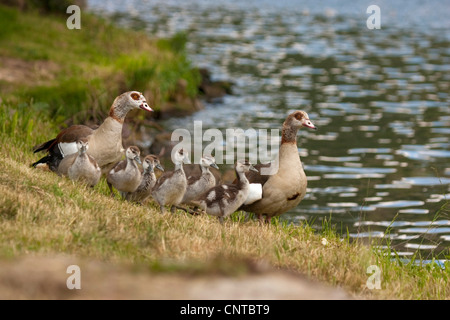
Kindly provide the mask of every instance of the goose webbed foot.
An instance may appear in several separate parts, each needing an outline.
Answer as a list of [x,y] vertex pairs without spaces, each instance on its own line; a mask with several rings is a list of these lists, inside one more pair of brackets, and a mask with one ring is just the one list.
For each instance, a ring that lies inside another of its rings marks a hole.
[[201,213],[198,211],[198,207],[196,207],[192,209],[191,209],[187,207],[177,206],[173,206],[177,209],[185,211],[185,212],[190,214],[193,215],[198,215]]

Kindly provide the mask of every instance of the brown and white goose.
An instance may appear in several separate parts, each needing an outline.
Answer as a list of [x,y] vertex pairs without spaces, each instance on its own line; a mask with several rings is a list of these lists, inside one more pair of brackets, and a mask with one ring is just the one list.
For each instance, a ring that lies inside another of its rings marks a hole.
[[233,184],[224,184],[213,187],[196,200],[192,202],[202,209],[208,214],[218,217],[222,224],[223,219],[239,209],[248,197],[249,191],[249,182],[245,174],[251,171],[258,171],[246,160],[238,160],[235,167],[237,179],[237,183]]
[[84,137],[88,139],[89,145],[88,154],[95,158],[103,173],[107,173],[114,164],[121,159],[124,150],[122,143],[122,129],[125,118],[128,112],[133,109],[142,109],[148,111],[153,111],[147,103],[145,98],[142,93],[135,91],[130,91],[122,94],[115,99],[109,111],[109,115],[99,127],[95,130],[85,125],[74,125],[60,132],[57,137],[42,144],[34,148],[34,153],[45,150],[48,154],[36,162],[31,165],[35,167],[39,164],[48,164],[51,171],[57,171],[59,164],[64,157],[77,152],[76,141]]
[[140,170],[137,165],[137,163],[141,164],[140,157],[140,152],[139,148],[135,146],[127,147],[126,154],[126,159],[121,161],[115,165],[113,169],[111,169],[107,176],[107,182],[112,196],[114,196],[112,187],[116,188],[121,194],[123,198],[126,198],[127,193],[134,192],[139,187],[141,180],[141,174]]
[[153,189],[152,194],[153,198],[157,201],[160,207],[161,214],[165,214],[165,205],[171,205],[171,212],[174,213],[177,205],[182,201],[185,191],[186,193],[187,181],[183,167],[183,163],[190,163],[188,153],[185,149],[180,149],[173,152],[172,160],[175,165],[174,171],[164,173],[157,181]]
[[187,177],[187,187],[182,201],[180,202],[183,204],[190,204],[191,201],[194,200],[207,191],[216,185],[216,179],[212,172],[208,169],[211,167],[219,169],[215,162],[215,158],[211,156],[205,155],[200,159],[201,175],[196,175],[194,174]]
[[153,155],[147,155],[144,159],[142,163],[144,169],[139,187],[134,192],[127,194],[126,200],[142,204],[150,197],[152,190],[156,183],[157,179],[154,170],[155,167],[161,171],[164,171],[164,169],[161,165],[159,160],[157,156]]
[[260,172],[248,172],[247,177],[251,184],[260,184],[262,187],[262,198],[255,202],[241,207],[242,210],[255,213],[259,218],[263,222],[263,216],[266,216],[266,222],[270,222],[271,218],[279,215],[297,206],[304,197],[306,192],[307,184],[307,178],[301,161],[299,156],[297,144],[297,133],[300,128],[304,127],[316,130],[317,129],[311,121],[307,113],[303,111],[295,111],[289,115],[283,123],[281,144],[278,157],[278,171],[271,175],[262,175],[261,170],[265,168],[267,171],[270,164],[261,164],[255,166]]

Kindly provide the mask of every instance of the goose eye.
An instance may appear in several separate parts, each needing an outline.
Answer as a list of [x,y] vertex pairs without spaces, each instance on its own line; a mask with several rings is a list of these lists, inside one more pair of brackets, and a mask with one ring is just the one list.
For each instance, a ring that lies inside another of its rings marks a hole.
[[139,100],[140,99],[140,95],[138,93],[134,92],[131,94],[132,99],[135,100]]

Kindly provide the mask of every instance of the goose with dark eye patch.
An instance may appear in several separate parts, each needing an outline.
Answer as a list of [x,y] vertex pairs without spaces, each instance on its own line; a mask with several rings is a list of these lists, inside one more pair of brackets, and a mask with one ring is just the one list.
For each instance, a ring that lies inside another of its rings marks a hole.
[[[301,161],[299,156],[297,144],[297,133],[300,128],[304,127],[316,130],[307,113],[303,111],[295,111],[289,115],[283,123],[281,144],[278,157],[278,170],[273,171],[270,164],[265,164],[255,165],[259,172],[248,172],[247,177],[251,184],[258,185],[262,188],[262,198],[255,202],[246,204],[241,207],[242,210],[255,213],[262,222],[265,215],[265,222],[269,223],[272,217],[278,216],[295,207],[299,204],[306,194],[307,182],[307,178]],[[277,167],[276,163],[271,166]]]
[[143,204],[150,196],[154,186],[155,186],[157,179],[154,170],[155,168],[159,170],[164,172],[164,168],[161,165],[159,160],[157,156],[153,155],[147,155],[144,159],[142,163],[144,169],[139,187],[134,192],[127,194],[126,200]]
[[96,130],[84,125],[74,125],[61,131],[55,138],[35,147],[33,152],[46,151],[48,154],[36,162],[31,165],[35,167],[40,164],[47,164],[51,170],[56,172],[62,159],[77,152],[76,141],[82,138],[86,138],[89,143],[89,147],[88,154],[95,159],[105,175],[122,157],[124,151],[122,143],[122,129],[125,118],[129,111],[133,109],[141,109],[147,111],[153,111],[148,105],[144,96],[140,92],[134,91],[130,91],[122,94],[115,99],[109,111],[109,115]]
[[96,185],[99,181],[101,176],[101,171],[95,159],[86,153],[89,147],[88,142],[86,138],[82,138],[77,141],[78,152],[67,157],[62,160],[58,168],[58,173],[62,175],[68,176],[71,180],[83,182],[92,187]]
[[181,202],[186,191],[187,182],[182,163],[190,163],[188,152],[184,149],[174,150],[172,158],[175,165],[174,171],[164,173],[157,181],[153,189],[152,194],[153,197],[159,205],[161,214],[166,213],[165,205],[171,205],[171,212],[174,213],[177,205]]
[[237,183],[233,184],[223,184],[212,188],[205,193],[196,200],[191,202],[209,214],[218,217],[222,224],[224,218],[236,211],[245,201],[249,194],[249,182],[245,174],[251,171],[258,171],[246,160],[238,160],[235,166],[235,170],[237,178]]
[[191,201],[197,199],[201,195],[216,185],[216,179],[212,173],[209,168],[211,167],[219,169],[215,162],[214,157],[206,155],[200,159],[201,175],[197,175],[193,174],[187,178],[187,187],[181,204],[190,204]]
[[126,154],[126,159],[121,161],[115,165],[113,169],[111,169],[107,176],[107,182],[112,196],[114,196],[112,187],[116,188],[120,192],[122,197],[126,198],[127,194],[136,191],[140,184],[141,180],[141,174],[140,170],[137,165],[137,163],[141,164],[140,156],[140,152],[139,148],[135,146],[127,147]]

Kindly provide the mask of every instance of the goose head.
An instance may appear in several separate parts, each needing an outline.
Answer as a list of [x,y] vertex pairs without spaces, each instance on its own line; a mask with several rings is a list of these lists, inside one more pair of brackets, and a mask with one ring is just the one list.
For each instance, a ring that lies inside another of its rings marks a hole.
[[179,167],[182,163],[189,164],[191,163],[188,152],[184,149],[182,148],[172,153],[172,160],[176,166],[177,164]]
[[148,104],[146,100],[146,99],[142,93],[135,91],[132,91],[125,93],[126,94],[128,98],[129,104],[135,108],[141,109],[149,112],[153,111]]
[[312,122],[309,118],[308,114],[305,111],[299,110],[296,111],[290,114],[286,120],[286,124],[287,124],[292,127],[297,128],[306,127],[312,129],[317,130],[317,128]]
[[110,110],[109,115],[113,118],[122,123],[124,120],[128,112],[133,109],[141,109],[149,112],[153,111],[149,106],[143,94],[137,91],[130,91],[122,94],[117,97],[116,98],[113,103]]
[[159,160],[156,156],[152,155],[147,155],[144,159],[143,163],[142,164],[145,172],[146,171],[153,171],[154,168],[156,168],[160,170],[160,171],[164,171],[164,169],[161,165]]
[[248,160],[238,160],[236,163],[236,169],[235,167],[236,172],[240,174],[242,173],[246,173],[250,171],[254,171],[257,172],[259,171],[255,168],[253,166]]
[[128,147],[126,151],[126,155],[127,159],[132,160],[134,160],[140,164],[142,163],[140,159],[140,152],[139,148],[135,146],[130,146],[132,147]]
[[83,138],[84,139],[78,139],[76,143],[79,154],[83,154],[86,153],[89,148],[88,142],[87,139]]
[[207,168],[211,166],[212,167],[216,169],[220,169],[219,168],[217,165],[213,156],[204,155],[201,159],[200,162],[201,166]]

